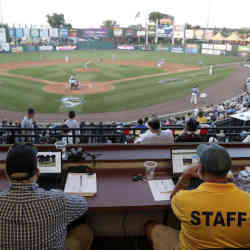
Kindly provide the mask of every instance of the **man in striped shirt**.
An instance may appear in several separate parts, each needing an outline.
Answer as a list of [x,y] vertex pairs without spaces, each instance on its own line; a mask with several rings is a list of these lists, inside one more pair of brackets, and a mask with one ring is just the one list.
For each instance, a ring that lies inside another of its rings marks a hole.
[[91,230],[85,225],[80,225],[72,229],[66,240],[67,232],[67,226],[80,217],[86,212],[88,208],[87,201],[83,198],[77,195],[72,195],[66,194],[62,191],[58,190],[53,190],[47,191],[39,187],[36,183],[40,173],[37,167],[37,153],[36,149],[28,145],[14,145],[8,153],[6,164],[6,171],[10,184],[9,189],[0,193],[0,249],[5,250],[35,250],[64,250],[68,249],[72,250],[89,249],[93,238]]

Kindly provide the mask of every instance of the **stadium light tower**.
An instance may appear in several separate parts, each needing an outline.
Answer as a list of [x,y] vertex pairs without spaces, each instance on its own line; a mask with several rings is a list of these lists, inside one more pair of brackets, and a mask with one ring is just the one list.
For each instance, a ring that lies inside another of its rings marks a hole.
[[208,0],[208,9],[207,22],[207,27],[208,29],[210,24],[210,20],[211,10],[212,0]]
[[2,0],[0,0],[0,23],[2,23],[2,25],[4,20],[3,19],[3,9]]

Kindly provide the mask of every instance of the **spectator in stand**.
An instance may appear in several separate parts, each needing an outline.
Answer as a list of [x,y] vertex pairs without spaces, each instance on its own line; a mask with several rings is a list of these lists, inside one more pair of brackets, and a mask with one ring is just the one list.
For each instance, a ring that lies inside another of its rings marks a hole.
[[141,135],[140,136],[135,142],[135,143],[148,144],[170,144],[174,143],[174,138],[171,130],[161,130],[161,122],[159,118],[155,116],[153,116],[148,122],[148,124],[149,130],[145,133]]
[[175,117],[176,123],[174,124],[179,125],[184,125],[183,122],[183,120],[181,118],[177,117]]
[[216,122],[217,118],[215,114],[214,113],[211,117],[211,121],[210,126],[212,128],[216,128]]
[[67,227],[86,213],[88,206],[86,199],[78,195],[69,195],[60,190],[55,189],[47,191],[39,187],[37,183],[40,173],[37,163],[37,151],[34,147],[27,145],[17,145],[12,147],[8,153],[6,161],[6,174],[10,184],[9,189],[0,193],[0,238],[2,239],[0,243],[1,249],[9,249],[13,250],[46,249],[71,250],[90,249],[93,237],[93,233],[87,225],[79,224],[75,226],[69,231],[67,239]]
[[[31,108],[29,108],[27,112],[27,116],[25,116],[21,124],[21,128],[28,129],[32,129],[34,128],[33,119],[35,115],[35,110]],[[25,136],[24,141],[29,141],[34,142],[35,137],[26,137]],[[34,135],[34,132],[32,131],[23,131],[23,134],[27,136],[28,135]]]
[[62,132],[61,133],[62,141],[68,145],[69,144],[73,144],[72,130],[71,132],[69,128],[66,124],[63,124],[61,127]]
[[[75,119],[76,115],[75,111],[71,111],[68,113],[68,117],[69,119],[65,121],[66,126],[67,124],[68,129],[80,129],[80,126],[77,120]],[[80,130],[74,130],[76,131],[71,130],[71,134],[74,135],[74,132],[77,137],[76,138],[72,138],[74,143],[78,144],[79,142],[80,144],[80,139],[79,137],[81,133],[80,134]]]
[[198,113],[197,121],[201,124],[206,124],[207,123],[207,119],[204,115],[204,113],[205,112],[201,111]]
[[137,122],[137,124],[135,128],[136,129],[140,130],[142,135],[144,133],[145,133],[148,128],[145,126],[143,119],[139,119]]
[[222,104],[220,104],[217,109],[219,118],[224,117],[225,111],[224,105]]
[[[200,159],[200,162],[191,166],[185,170],[179,179],[172,194],[171,202],[171,206],[174,213],[181,222],[181,228],[180,232],[167,226],[151,222],[147,223],[145,227],[148,238],[152,241],[154,250],[179,249],[183,250],[212,249],[249,249],[250,245],[250,239],[249,235],[250,227],[250,194],[241,190],[228,179],[228,174],[232,167],[232,162],[229,153],[221,146],[214,144],[208,145],[202,144],[197,149],[197,153]],[[193,177],[198,178],[204,181],[198,188],[192,190],[188,190],[190,181]]]
[[191,117],[192,119],[192,113],[190,112],[189,111],[185,117],[185,124]]
[[197,135],[197,130],[199,125],[199,121],[198,123],[194,118],[190,118],[188,122],[187,122],[183,133],[177,137],[176,142],[202,142],[203,140],[203,139],[198,133]]

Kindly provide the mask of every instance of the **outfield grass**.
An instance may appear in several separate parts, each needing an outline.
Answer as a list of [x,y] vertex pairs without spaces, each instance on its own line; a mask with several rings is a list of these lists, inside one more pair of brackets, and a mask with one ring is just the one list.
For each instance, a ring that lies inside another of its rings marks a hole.
[[137,60],[156,61],[163,58],[168,62],[181,63],[186,64],[199,65],[201,60],[203,61],[204,65],[215,64],[221,64],[240,61],[240,59],[235,57],[216,56],[210,55],[194,55],[176,54],[163,51],[148,52],[136,51],[132,51],[104,50],[106,51],[98,50],[89,50],[85,51],[81,51],[59,52],[34,52],[19,54],[0,54],[0,63],[15,62],[40,61],[40,54],[42,54],[45,60],[49,60],[64,59],[66,55],[72,58],[80,58],[84,59],[89,58],[99,58],[110,59],[112,58],[112,54],[116,54],[116,59],[121,60]]
[[[126,110],[144,107],[164,102],[189,95],[192,87],[198,84],[201,91],[202,90],[230,76],[234,69],[226,68],[215,68],[215,74],[211,76],[208,75],[208,70],[198,71],[164,76],[120,83],[115,85],[116,88],[112,91],[100,94],[90,95],[85,96],[87,103],[81,105],[73,109],[81,113],[88,113],[105,112]],[[59,95],[46,93],[42,90],[43,84],[35,82],[9,77],[0,76],[0,108],[18,111],[25,111],[28,107],[32,106],[39,112],[55,113],[68,111],[68,109],[62,107],[60,100],[63,96]],[[173,78],[181,80],[178,83],[164,84],[159,83],[160,80],[174,79]]]
[[21,75],[29,76],[42,79],[58,82],[67,82],[69,78],[72,74],[76,76],[76,78],[82,82],[86,81],[97,82],[101,82],[114,80],[118,80],[126,78],[133,77],[150,74],[155,74],[165,72],[167,71],[162,69],[156,68],[146,68],[133,66],[112,64],[92,64],[87,67],[91,68],[95,68],[99,70],[99,72],[93,72],[75,73],[74,70],[78,68],[83,68],[83,64],[62,64],[60,65],[54,65],[43,67],[39,67],[19,69],[12,70],[9,72]]

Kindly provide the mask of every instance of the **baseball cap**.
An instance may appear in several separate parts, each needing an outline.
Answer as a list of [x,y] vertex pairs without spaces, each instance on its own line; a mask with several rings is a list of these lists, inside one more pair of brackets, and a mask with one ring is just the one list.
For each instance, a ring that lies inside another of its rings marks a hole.
[[[6,170],[9,177],[13,180],[19,180],[19,181],[28,179],[35,175],[37,168],[37,149],[31,145],[23,144],[14,144],[10,150],[9,150],[6,161]],[[19,177],[13,177],[11,176],[16,173],[24,173],[24,175]]]
[[206,172],[210,173],[217,176],[222,176],[228,173],[232,166],[232,162],[229,154],[226,149],[219,145],[215,144],[208,144],[210,145],[204,144],[202,144],[198,146],[197,150],[197,154],[198,154],[200,158],[200,162],[204,168]]

